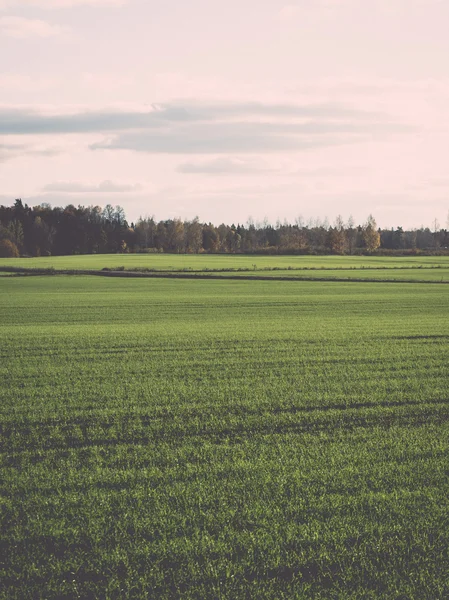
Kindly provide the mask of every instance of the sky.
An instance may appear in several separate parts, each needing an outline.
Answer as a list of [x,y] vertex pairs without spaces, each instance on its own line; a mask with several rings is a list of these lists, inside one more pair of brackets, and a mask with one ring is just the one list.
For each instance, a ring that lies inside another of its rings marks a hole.
[[130,221],[153,215],[157,220],[177,217],[218,223],[295,221],[327,218],[331,224],[339,214],[362,224],[372,213],[381,227],[432,227],[435,220],[447,227],[449,204],[449,0],[127,0],[0,0],[0,204],[11,205],[18,196],[30,205],[121,205]]

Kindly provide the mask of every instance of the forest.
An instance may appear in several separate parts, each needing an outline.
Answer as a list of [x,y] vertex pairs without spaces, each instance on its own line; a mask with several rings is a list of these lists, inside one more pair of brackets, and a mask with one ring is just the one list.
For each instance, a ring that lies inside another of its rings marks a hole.
[[124,209],[119,206],[80,206],[52,207],[48,204],[30,207],[20,199],[16,199],[12,206],[0,206],[0,257],[119,253],[204,253],[287,254],[297,255],[306,254],[403,254],[430,253],[447,254],[449,245],[449,228],[443,229],[435,219],[432,226],[407,231],[400,226],[390,229],[379,229],[375,219],[371,214],[364,223],[356,224],[351,216],[346,222],[340,215],[331,225],[327,219],[304,221],[300,216],[292,223],[278,221],[274,226],[266,220],[260,223],[249,218],[246,223],[235,225],[204,223],[197,218],[186,220],[178,218],[157,221],[152,217],[139,218],[136,223],[128,223]]

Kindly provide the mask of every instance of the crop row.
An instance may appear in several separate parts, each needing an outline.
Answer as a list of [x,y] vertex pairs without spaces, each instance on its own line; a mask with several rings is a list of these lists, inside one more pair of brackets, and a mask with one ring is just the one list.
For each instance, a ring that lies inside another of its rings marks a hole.
[[4,278],[0,285],[0,424],[2,598],[245,598],[444,598],[448,596],[449,432],[449,347],[448,296],[446,286],[423,286],[305,282],[152,281],[62,277]]

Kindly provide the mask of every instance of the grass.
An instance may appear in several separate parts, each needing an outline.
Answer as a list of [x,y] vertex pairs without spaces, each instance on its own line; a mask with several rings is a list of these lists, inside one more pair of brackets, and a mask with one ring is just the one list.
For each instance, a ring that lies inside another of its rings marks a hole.
[[299,257],[285,256],[260,257],[240,255],[155,255],[130,254],[132,255],[93,255],[54,257],[27,259],[0,259],[0,276],[7,275],[7,269],[42,270],[54,270],[54,273],[64,270],[103,271],[160,273],[202,276],[240,277],[244,278],[261,277],[297,279],[344,280],[427,282],[449,283],[449,256],[439,257],[345,257],[327,256],[319,257],[303,256]]
[[341,280],[392,281],[423,282],[438,282],[445,283],[449,282],[449,269],[442,266],[422,267],[401,266],[397,268],[391,267],[357,267],[345,268],[341,267],[328,269],[323,267],[296,268],[284,269],[279,268],[251,270],[247,271],[241,270],[235,272],[229,271],[202,271],[201,274],[205,276],[218,275],[225,277],[230,275],[245,278],[267,277],[274,278],[303,279],[332,280],[343,281]]
[[242,269],[249,270],[274,269],[314,269],[405,268],[442,268],[449,269],[449,256],[424,257],[420,256],[410,257],[328,256],[265,256],[241,255],[146,254],[111,254],[107,255],[88,255],[6,259],[0,259],[0,266],[9,266],[35,268],[78,269],[99,270],[106,267],[112,269],[123,266],[127,269],[151,269],[165,271],[200,270],[235,270]]
[[162,280],[14,276],[0,280],[0,380],[2,487],[2,598],[393,598],[444,598],[448,596],[448,448],[449,300],[447,286],[373,283]]

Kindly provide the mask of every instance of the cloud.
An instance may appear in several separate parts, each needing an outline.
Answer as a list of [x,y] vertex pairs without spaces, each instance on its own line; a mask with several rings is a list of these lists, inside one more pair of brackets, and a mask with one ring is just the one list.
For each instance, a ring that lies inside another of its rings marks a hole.
[[36,19],[30,19],[22,17],[12,16],[0,17],[0,34],[19,39],[34,38],[32,37],[43,38],[49,38],[61,36],[66,33],[66,29],[57,25],[54,25],[42,20]]
[[44,192],[77,193],[114,193],[135,192],[141,190],[141,184],[125,184],[115,183],[109,180],[105,180],[98,184],[86,184],[78,182],[56,182],[46,185],[43,189]]
[[13,109],[0,109],[0,134],[9,135],[83,133],[118,131],[116,130],[156,127],[161,125],[160,118],[152,112],[143,113],[133,112],[120,112],[102,111],[80,112],[71,114],[53,115],[39,113],[28,109]]
[[408,128],[393,124],[364,124],[321,122],[312,121],[305,123],[268,123],[264,122],[198,123],[159,130],[120,133],[116,136],[90,146],[92,150],[105,149],[109,150],[124,149],[152,153],[175,154],[207,154],[252,153],[256,154],[289,151],[294,151],[352,143],[377,136],[405,132]]
[[64,114],[44,114],[25,108],[0,108],[0,135],[22,135],[80,133],[100,133],[109,134],[105,140],[91,145],[90,149],[125,149],[143,152],[167,154],[239,154],[290,151],[352,143],[363,139],[410,132],[410,128],[384,115],[354,109],[337,103],[296,105],[292,104],[230,103],[207,104],[189,102],[150,106],[145,112],[110,110],[90,112],[77,111]]
[[109,7],[122,6],[126,4],[128,0],[0,0],[0,9],[5,9],[27,7],[45,9],[59,9],[83,6],[102,7]]
[[5,144],[1,143],[0,146],[0,162],[4,162],[7,160],[9,160],[15,156],[25,147],[20,145]]
[[237,102],[217,103],[185,102],[157,105],[153,106],[159,116],[168,120],[183,120],[192,121],[234,119],[239,119],[243,117],[288,118],[309,118],[316,117],[338,119],[352,118],[359,119],[378,118],[381,114],[365,111],[337,103],[324,103],[304,104],[300,105],[284,103]]
[[7,107],[0,108],[0,134],[8,135],[70,133],[109,132],[130,129],[147,129],[160,128],[172,124],[212,122],[234,122],[241,119],[249,120],[265,120],[277,123],[290,119],[317,119],[335,121],[349,120],[356,122],[375,121],[381,118],[385,120],[385,115],[356,109],[336,103],[323,103],[299,105],[289,104],[268,104],[244,102],[240,103],[215,104],[187,103],[181,104],[177,103],[157,105],[151,105],[145,112],[108,110],[83,112],[76,112],[68,114],[44,114],[28,108],[14,109]]
[[60,153],[59,148],[49,147],[41,147],[29,146],[21,144],[2,144],[0,146],[0,162],[3,162],[24,156],[54,156]]
[[263,131],[263,127],[244,132],[245,128],[242,124],[235,127],[217,128],[204,127],[172,132],[130,133],[121,134],[111,139],[89,146],[93,150],[130,150],[140,152],[166,154],[214,154],[247,153],[256,154],[295,151],[338,144],[349,143],[347,138],[327,138],[315,136],[305,136],[282,135]]
[[259,161],[240,159],[225,157],[221,157],[210,161],[192,163],[190,162],[180,164],[177,168],[177,172],[188,174],[208,174],[212,175],[245,174],[250,174],[264,172],[270,172],[274,170],[263,162]]

